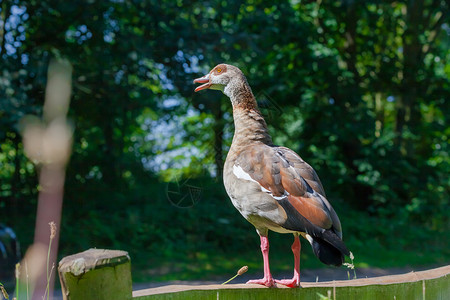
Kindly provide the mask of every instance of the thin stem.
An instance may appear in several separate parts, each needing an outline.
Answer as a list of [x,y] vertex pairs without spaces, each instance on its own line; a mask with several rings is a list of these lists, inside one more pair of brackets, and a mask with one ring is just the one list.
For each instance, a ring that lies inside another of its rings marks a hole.
[[47,284],[45,292],[43,298],[42,296],[43,300],[47,297],[47,300],[49,299],[49,284],[50,280],[49,280],[52,275],[53,271],[55,267],[55,264],[53,264],[51,269],[50,272],[50,273],[47,277]]
[[0,299],[2,298],[1,295],[2,293],[3,295],[3,297],[7,300],[9,300],[9,296],[5,288],[4,289],[4,285],[0,282],[0,291],[1,289]]
[[20,277],[19,275],[20,263],[18,263],[17,262],[15,271],[16,283],[16,298],[19,299],[20,299],[19,296],[19,277]]
[[47,293],[49,289],[49,280],[50,282],[49,273],[49,268],[50,256],[52,240],[53,240],[51,237],[49,244],[49,246],[47,256],[47,267],[46,265],[47,271],[47,285],[46,290],[47,296],[47,300],[49,300],[49,293]]
[[53,270],[55,266],[53,262],[52,267],[52,268],[49,274],[49,268],[50,258],[51,248],[52,242],[56,235],[56,226],[54,222],[49,222],[50,228],[50,237],[48,251],[47,255],[46,274],[47,283],[43,299],[45,299],[45,295],[47,295],[47,300],[49,300],[50,295],[50,289],[49,291],[50,283],[50,279],[52,275]]
[[224,285],[231,281],[239,275],[237,274],[235,275],[231,278],[225,282],[221,284]]

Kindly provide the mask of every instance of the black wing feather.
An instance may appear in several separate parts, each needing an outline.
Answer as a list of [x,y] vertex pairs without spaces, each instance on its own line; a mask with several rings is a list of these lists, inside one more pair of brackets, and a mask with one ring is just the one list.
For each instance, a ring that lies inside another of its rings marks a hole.
[[[299,213],[292,205],[287,199],[283,199],[278,201],[278,202],[283,208],[286,212],[287,216],[287,220],[282,226],[286,229],[294,231],[304,232],[310,235],[314,240],[318,239],[318,244],[322,244],[321,241],[325,242],[337,249],[341,253],[348,256],[350,255],[350,251],[349,251],[344,243],[335,232],[331,229],[324,229],[317,226],[313,224]],[[314,250],[314,244],[313,247]]]

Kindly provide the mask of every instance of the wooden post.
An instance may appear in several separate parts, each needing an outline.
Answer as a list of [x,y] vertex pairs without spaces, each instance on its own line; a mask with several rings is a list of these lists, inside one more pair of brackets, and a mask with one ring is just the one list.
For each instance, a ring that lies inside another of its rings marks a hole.
[[60,262],[58,268],[64,300],[83,300],[87,299],[106,300],[127,300],[132,299],[132,290],[131,267],[130,258],[127,252],[117,250],[89,249],[89,250],[63,258]]

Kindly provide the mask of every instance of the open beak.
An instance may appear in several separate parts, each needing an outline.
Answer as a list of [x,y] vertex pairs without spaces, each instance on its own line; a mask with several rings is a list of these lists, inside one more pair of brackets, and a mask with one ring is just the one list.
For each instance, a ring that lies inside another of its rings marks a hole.
[[195,92],[205,89],[207,89],[213,84],[211,83],[210,82],[210,74],[208,74],[200,78],[195,79],[194,82],[195,83],[203,83],[202,85],[198,86],[195,90]]

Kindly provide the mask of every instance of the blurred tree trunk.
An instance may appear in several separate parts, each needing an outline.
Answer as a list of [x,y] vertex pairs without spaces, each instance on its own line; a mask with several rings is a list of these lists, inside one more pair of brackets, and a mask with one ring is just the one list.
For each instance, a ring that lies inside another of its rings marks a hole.
[[[444,13],[439,9],[442,4],[440,1],[433,1],[429,2],[419,1],[408,1],[404,9],[405,30],[402,36],[403,50],[403,69],[401,75],[400,91],[401,93],[397,103],[397,110],[395,128],[396,134],[396,138],[395,142],[398,150],[409,156],[414,155],[415,149],[414,138],[420,134],[419,127],[422,118],[420,110],[420,97],[426,93],[425,78],[420,79],[421,72],[425,71],[424,61],[425,55],[434,47],[433,43],[446,18],[448,12]],[[410,132],[412,136],[404,137],[405,130]]]
[[361,93],[359,87],[359,85],[361,80],[360,75],[356,67],[357,57],[358,51],[356,42],[357,34],[357,27],[358,19],[361,17],[357,15],[356,9],[356,5],[360,5],[353,2],[348,5],[344,20],[345,24],[346,52],[345,54],[347,67],[349,71],[353,74],[353,92],[352,102],[360,100]]
[[111,187],[115,186],[117,175],[116,169],[117,165],[116,158],[114,154],[115,145],[114,136],[114,114],[110,111],[112,107],[105,107],[105,115],[108,115],[106,122],[103,129],[104,133],[105,144],[103,147],[104,157],[102,158],[103,166],[101,169],[102,174],[106,184]]
[[214,122],[213,130],[214,132],[214,154],[216,173],[217,178],[221,178],[222,176],[224,160],[223,155],[223,132],[224,126],[223,117],[223,113],[220,101],[219,101],[217,106],[216,104],[213,110]]
[[416,128],[420,121],[420,115],[419,106],[417,102],[418,94],[418,87],[419,83],[417,79],[418,70],[422,68],[423,60],[421,43],[419,39],[420,37],[420,31],[424,29],[423,23],[424,19],[423,12],[424,8],[423,1],[409,1],[406,6],[405,10],[406,29],[402,35],[403,45],[403,65],[401,86],[400,90],[401,94],[397,103],[396,126],[396,144],[399,150],[411,156],[414,147],[412,137],[405,139],[404,134],[404,130],[408,130],[413,134],[417,134]]
[[[356,111],[362,100],[362,91],[361,89],[362,79],[356,66],[358,58],[357,57],[359,50],[356,42],[357,38],[357,31],[358,21],[361,17],[361,11],[358,12],[357,9],[360,4],[349,0],[345,5],[347,5],[344,17],[345,31],[345,40],[344,57],[347,68],[352,74],[352,79],[348,88],[349,92],[340,95],[341,100],[337,102],[344,104],[343,111],[349,110],[345,106],[345,102],[350,102],[350,108]],[[342,143],[342,153],[346,160],[346,164],[353,172],[356,176],[361,173],[358,167],[359,163],[355,162],[362,157],[361,150],[361,143],[356,131],[362,124],[357,127],[352,127],[352,132],[347,133],[347,138]],[[370,196],[373,192],[373,188],[356,180],[353,189],[354,198],[359,200],[355,203],[362,209],[366,209],[370,204]],[[350,120],[355,124],[361,123],[363,120]],[[351,117],[355,118],[358,114],[352,113]]]
[[1,20],[0,27],[0,53],[4,54],[5,47],[5,43],[6,25],[7,21],[10,15],[10,9],[11,9],[9,1],[2,1],[1,11],[0,16]]

